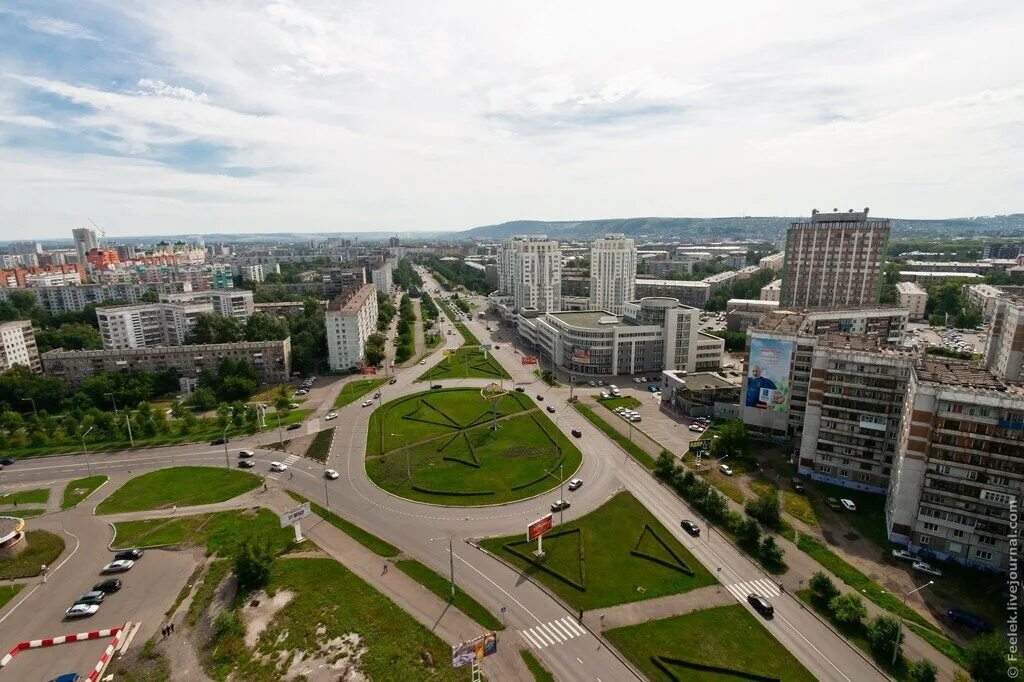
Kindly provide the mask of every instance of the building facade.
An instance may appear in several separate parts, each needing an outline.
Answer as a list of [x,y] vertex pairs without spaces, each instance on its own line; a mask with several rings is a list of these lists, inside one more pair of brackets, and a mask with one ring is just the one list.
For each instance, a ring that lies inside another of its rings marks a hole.
[[160,345],[184,345],[195,327],[199,314],[214,314],[212,303],[185,302],[153,303],[114,307],[100,307],[95,310],[103,345],[105,350],[142,348]]
[[637,279],[635,287],[637,298],[660,297],[669,297],[677,299],[681,305],[696,307],[702,307],[707,304],[711,296],[711,285],[706,282],[698,281],[684,281],[653,279]]
[[363,285],[347,298],[338,298],[330,303],[325,314],[329,367],[335,371],[352,369],[360,365],[365,359],[366,340],[376,331],[378,313],[377,290],[373,285]]
[[1024,381],[1024,296],[1012,295],[1005,295],[997,299],[989,335],[987,339],[984,357],[985,365],[999,376],[1014,382]]
[[916,283],[912,282],[900,282],[896,285],[899,301],[899,305],[909,311],[910,320],[917,321],[925,319],[928,296],[926,291]]
[[15,366],[24,366],[35,372],[40,372],[41,364],[31,320],[20,320],[0,323],[0,371],[5,371]]
[[532,309],[542,312],[557,311],[561,302],[561,254],[558,243],[543,236],[518,236],[502,242],[498,250],[499,280],[499,294],[510,295],[514,311]]
[[590,309],[595,310],[604,310],[616,315],[622,314],[625,303],[634,299],[637,264],[637,250],[634,240],[621,234],[611,234],[594,241],[590,254]]
[[99,244],[96,234],[96,230],[92,228],[74,228],[72,232],[74,244],[78,255],[78,263],[84,266],[86,262],[86,255],[93,249],[98,248]]

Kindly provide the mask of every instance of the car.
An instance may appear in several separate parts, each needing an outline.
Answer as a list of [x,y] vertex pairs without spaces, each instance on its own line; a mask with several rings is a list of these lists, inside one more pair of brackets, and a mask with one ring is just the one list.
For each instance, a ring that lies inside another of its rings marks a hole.
[[768,619],[772,618],[775,610],[769,601],[760,595],[751,593],[747,596],[747,602],[765,618]]
[[550,510],[553,512],[558,512],[566,509],[570,507],[570,502],[563,500],[558,500],[550,505]]
[[842,507],[837,499],[833,497],[826,497],[826,503],[829,508],[835,511],[841,511]]
[[388,383],[389,385],[393,385],[397,383],[397,379],[393,379],[390,379]]
[[107,594],[101,591],[95,590],[82,595],[77,599],[75,600],[75,604],[101,604]]
[[727,476],[733,476],[733,471],[729,466],[725,464],[721,464],[719,467],[719,471],[723,474]]
[[339,475],[337,471],[333,469],[326,469],[324,473],[325,478],[331,480],[335,480],[339,478]]
[[799,493],[805,493],[805,487],[800,479],[796,477],[791,479],[791,483],[794,490]]
[[211,445],[223,445],[229,442],[231,440],[226,437],[219,437],[210,442]]
[[252,458],[255,453],[251,450],[240,450],[238,454],[238,458]]
[[14,460],[9,458],[2,458],[4,459],[0,459],[0,465],[2,465],[6,467],[14,464]]
[[553,414],[557,411],[554,407],[550,405],[546,407],[546,411],[551,414]]
[[71,672],[73,673],[68,673],[62,674],[57,677],[50,680],[47,682],[80,682],[83,678],[77,673]]
[[91,616],[98,612],[99,608],[99,604],[78,604],[76,603],[66,610],[65,617],[71,619]]
[[659,391],[660,390],[658,386],[653,384],[649,386],[648,385],[647,390],[651,393],[655,393]]
[[269,470],[273,472],[283,472],[288,468],[287,465],[277,461],[273,461],[270,465]]
[[515,386],[515,391],[518,392],[522,393],[525,392],[525,388],[521,386],[517,386],[516,388]]
[[573,491],[578,490],[583,484],[583,480],[578,478],[574,478],[570,480],[568,486],[568,490]]
[[119,591],[122,586],[122,581],[118,578],[113,578],[102,581],[93,586],[92,591],[99,591],[110,594]]
[[700,433],[704,431],[704,429],[701,425],[697,424],[692,424],[687,428],[692,432]]
[[251,460],[242,459],[238,461],[237,466],[239,468],[247,469],[255,467],[255,463]]
[[904,549],[894,549],[891,553],[895,559],[914,562],[918,561],[918,557],[913,553],[908,550]]
[[435,390],[443,388],[443,385],[439,384],[434,384],[430,386],[431,390]]
[[576,438],[581,438],[582,434],[580,430],[576,429],[571,429],[571,434]]
[[633,382],[637,384],[641,383],[642,379],[638,377],[634,377],[633,380]]
[[286,430],[296,430],[300,428],[301,428],[302,424],[298,423],[296,423],[290,425],[286,427]]
[[290,409],[297,409],[301,406],[297,403],[290,403],[289,406]]
[[851,500],[847,498],[840,499],[840,503],[844,509],[848,511],[853,512],[857,511],[856,504]]
[[125,572],[131,569],[134,564],[134,561],[129,559],[122,559],[111,562],[103,567],[100,572],[105,574]]
[[538,401],[542,401],[544,400],[544,396],[540,394],[538,394],[537,393],[536,398]]
[[303,388],[296,391],[296,395],[302,396],[308,394],[308,390]]
[[938,577],[942,576],[941,570],[924,561],[916,561],[912,564],[912,568],[917,571]]
[[422,365],[426,365],[426,359],[422,359],[419,364]]
[[336,419],[339,415],[335,412],[329,412],[325,417],[325,421]]
[[361,406],[365,408],[366,407],[372,406],[374,401],[371,399],[366,399],[368,400],[364,400],[361,404]]
[[700,533],[700,529],[697,524],[690,520],[682,520],[680,526],[681,524],[682,529],[692,536],[699,537]]
[[114,560],[127,560],[138,561],[144,555],[144,550],[139,548],[130,548],[122,550],[116,552],[114,556]]
[[381,396],[380,392],[375,392],[373,396],[372,395],[373,399],[379,399]]
[[592,380],[588,382],[588,385],[592,387],[596,387],[597,385],[598,384],[594,381]]
[[992,626],[984,619],[972,613],[961,610],[951,606],[947,611],[947,616],[953,621],[983,633],[987,633],[992,632]]
[[628,420],[633,423],[641,422],[643,418],[639,415],[635,414],[628,416]]

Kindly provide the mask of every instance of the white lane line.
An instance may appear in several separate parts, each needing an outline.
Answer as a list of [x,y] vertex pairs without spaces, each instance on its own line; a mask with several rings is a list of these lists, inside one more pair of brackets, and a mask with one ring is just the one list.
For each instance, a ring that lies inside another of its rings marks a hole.
[[472,569],[485,579],[519,606],[525,612],[538,623],[543,622],[538,618],[519,601],[477,568],[458,555],[453,553],[456,559],[457,559]]
[[848,682],[852,682],[851,678],[849,677],[827,657],[790,622],[784,617],[776,614],[775,618],[779,619],[792,629],[800,638]]

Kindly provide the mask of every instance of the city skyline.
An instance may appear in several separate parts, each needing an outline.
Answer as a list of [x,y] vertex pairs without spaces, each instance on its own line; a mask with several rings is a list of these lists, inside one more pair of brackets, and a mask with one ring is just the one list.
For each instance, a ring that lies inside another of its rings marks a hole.
[[564,220],[625,216],[804,215],[807,206],[871,206],[875,215],[916,219],[1020,212],[1016,190],[1024,179],[1014,132],[1024,92],[1015,82],[1023,57],[1005,52],[1024,16],[1019,4],[950,2],[892,6],[871,1],[831,8],[745,6],[729,16],[707,7],[532,6],[527,13],[512,8],[352,6],[340,12],[327,5],[175,3],[173,8],[129,3],[14,3],[0,11],[0,36],[6,47],[0,77],[0,239],[62,237],[93,218],[113,235],[213,232],[399,232],[451,230],[527,217]]

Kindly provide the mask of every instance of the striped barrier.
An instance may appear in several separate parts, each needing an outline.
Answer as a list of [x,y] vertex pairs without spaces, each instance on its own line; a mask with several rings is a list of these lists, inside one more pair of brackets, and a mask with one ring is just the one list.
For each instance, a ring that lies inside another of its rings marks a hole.
[[0,661],[0,668],[6,666],[16,655],[25,650],[52,646],[74,642],[91,640],[118,635],[122,631],[122,627],[109,628],[80,633],[20,642],[11,649]]
[[90,674],[87,678],[88,682],[95,682],[109,661],[112,655],[118,646],[124,630],[118,629],[115,635],[106,648],[103,654]]

